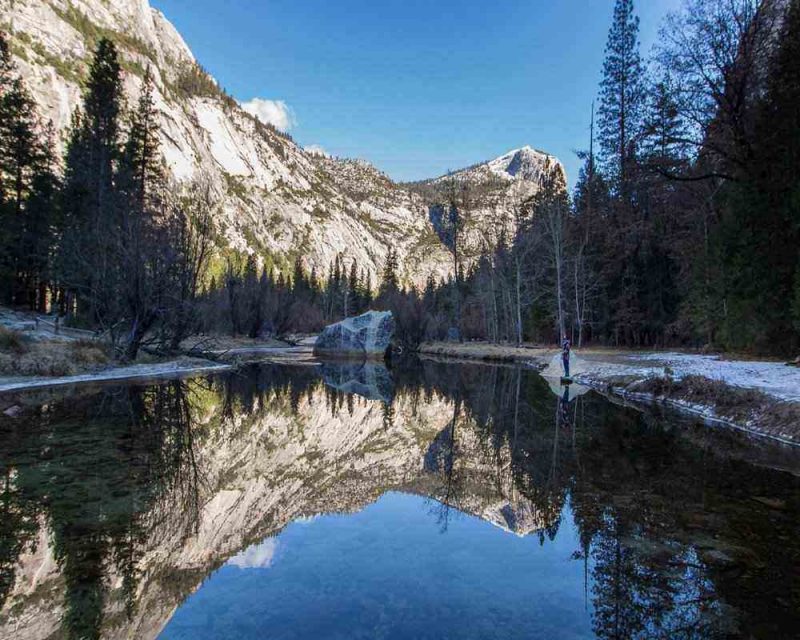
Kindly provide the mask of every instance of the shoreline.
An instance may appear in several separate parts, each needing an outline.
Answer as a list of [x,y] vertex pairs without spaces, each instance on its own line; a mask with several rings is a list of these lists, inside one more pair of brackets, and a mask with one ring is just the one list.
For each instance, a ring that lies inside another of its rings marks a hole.
[[80,384],[89,384],[130,380],[162,379],[208,372],[219,372],[232,369],[232,365],[196,358],[186,358],[151,364],[143,364],[113,367],[98,371],[66,376],[45,377],[41,376],[31,377],[16,377],[0,378],[0,394]]
[[[673,352],[643,352],[601,348],[582,350],[576,359],[579,363],[573,376],[574,381],[609,397],[614,396],[639,407],[660,406],[700,419],[704,422],[733,429],[748,435],[791,446],[800,446],[800,370],[778,362],[735,360],[719,356]],[[531,346],[516,347],[483,343],[424,343],[419,352],[422,357],[527,365],[542,370],[552,366],[560,351],[554,348]]]
[[[672,352],[639,352],[611,349],[586,349],[574,354],[576,366],[573,375],[574,381],[608,397],[616,397],[638,408],[661,406],[698,419],[709,425],[723,426],[751,436],[790,446],[800,446],[800,370],[777,363],[731,360],[717,356]],[[0,377],[0,395],[56,387],[179,377],[230,370],[247,362],[259,360],[297,364],[315,360],[306,346],[292,347],[261,345],[229,349],[222,362],[199,358],[184,357],[166,362],[112,367],[97,371],[57,377]],[[561,374],[552,370],[561,351],[554,348],[539,346],[510,346],[476,342],[472,343],[423,343],[418,351],[421,358],[528,366],[534,368],[547,379],[554,379]],[[778,384],[788,376],[788,383]]]

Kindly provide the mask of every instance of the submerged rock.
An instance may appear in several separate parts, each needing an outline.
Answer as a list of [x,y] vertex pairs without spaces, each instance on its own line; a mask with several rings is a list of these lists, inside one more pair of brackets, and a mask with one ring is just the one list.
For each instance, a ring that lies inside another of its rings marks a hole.
[[340,322],[326,327],[317,339],[314,348],[314,354],[352,358],[359,358],[380,359],[384,357],[390,345],[395,326],[394,319],[391,312],[370,311],[360,316],[346,319]]

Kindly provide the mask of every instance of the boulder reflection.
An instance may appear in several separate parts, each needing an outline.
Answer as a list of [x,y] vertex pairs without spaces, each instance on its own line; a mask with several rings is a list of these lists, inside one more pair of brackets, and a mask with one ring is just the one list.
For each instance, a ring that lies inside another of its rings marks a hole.
[[301,366],[261,365],[216,377],[109,388],[67,397],[22,396],[23,417],[0,421],[0,637],[11,637],[14,629],[26,629],[26,637],[155,637],[178,605],[217,567],[249,546],[275,534],[295,519],[323,513],[357,511],[391,489],[428,497],[444,532],[457,512],[478,516],[518,535],[535,535],[542,545],[555,538],[565,518],[574,519],[582,543],[572,557],[585,566],[587,600],[597,638],[708,638],[744,634],[766,637],[800,625],[800,604],[793,580],[798,556],[798,477],[743,460],[736,441],[619,407],[593,392],[575,397],[554,394],[543,379],[523,368],[424,362],[387,370],[381,365]]

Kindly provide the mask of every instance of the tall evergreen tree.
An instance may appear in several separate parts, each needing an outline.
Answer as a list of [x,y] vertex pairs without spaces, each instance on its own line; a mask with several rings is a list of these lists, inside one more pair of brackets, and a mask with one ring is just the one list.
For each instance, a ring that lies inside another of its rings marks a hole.
[[161,309],[166,305],[166,298],[171,294],[167,290],[169,279],[163,272],[170,258],[167,254],[171,240],[168,233],[173,229],[165,201],[166,174],[159,142],[160,127],[155,106],[153,78],[147,69],[137,107],[131,116],[130,128],[118,164],[115,186],[120,204],[117,216],[111,227],[117,246],[111,272],[116,266],[117,272],[111,277],[118,282],[124,302],[123,315],[131,324],[127,347],[127,358],[134,359],[141,342],[156,322]]
[[132,115],[130,128],[121,158],[119,185],[127,200],[127,205],[135,211],[143,212],[147,209],[154,210],[160,208],[159,200],[164,192],[166,174],[163,159],[160,153],[159,127],[155,105],[153,77],[149,67],[145,73],[142,89],[137,108]]
[[29,193],[37,162],[42,151],[38,137],[40,133],[35,104],[20,77],[16,77],[12,81],[9,90],[5,92],[0,100],[0,171],[3,175],[10,204],[10,211],[16,218],[11,224],[15,226],[20,223],[25,201]]
[[728,346],[736,348],[756,346],[759,350],[781,353],[800,347],[800,333],[792,310],[800,308],[796,297],[800,289],[800,265],[798,261],[800,240],[800,94],[800,0],[790,0],[782,29],[779,48],[772,62],[767,90],[759,104],[753,158],[757,172],[734,189],[731,213],[723,219],[722,237],[727,278],[728,314],[725,333]]
[[21,262],[25,256],[21,240],[25,234],[27,202],[31,195],[37,170],[48,152],[42,140],[42,133],[35,103],[18,75],[8,55],[7,44],[5,50],[0,44],[0,148],[0,229],[0,266],[2,270],[3,297],[6,303],[23,303],[27,301]]
[[[5,33],[0,30],[0,100],[2,100],[11,87],[14,74],[14,67],[8,42]],[[0,173],[0,208],[6,200],[6,192],[7,188],[4,176]]]
[[612,24],[607,41],[601,86],[601,98],[599,110],[599,139],[608,174],[613,177],[613,183],[618,194],[629,196],[629,180],[632,162],[635,156],[636,140],[641,122],[644,96],[643,70],[639,52],[639,18],[635,15],[633,0],[616,0]]
[[56,164],[56,134],[54,126],[51,122],[46,130],[34,173],[24,219],[24,228],[21,240],[21,254],[20,269],[29,307],[44,313],[47,309],[48,284],[53,284],[52,253],[56,243],[59,228],[58,195],[61,185]]
[[292,291],[295,297],[305,297],[308,295],[310,287],[303,263],[302,258],[298,255],[294,262],[292,280]]
[[117,314],[115,293],[117,284],[113,277],[115,240],[114,227],[119,197],[116,187],[115,175],[120,153],[120,117],[123,99],[121,70],[115,45],[109,39],[102,39],[98,44],[91,67],[81,113],[74,117],[65,166],[65,186],[62,199],[62,209],[68,233],[64,239],[63,265],[65,284],[77,292],[79,300],[78,312],[87,314],[90,320],[107,326]]
[[347,285],[349,293],[348,310],[348,315],[354,315],[360,312],[361,308],[361,292],[359,283],[357,261],[354,259],[351,265]]
[[398,261],[396,251],[390,247],[387,253],[386,264],[385,262],[380,289],[380,295],[391,293],[395,293],[399,291],[399,281],[397,273],[398,269]]

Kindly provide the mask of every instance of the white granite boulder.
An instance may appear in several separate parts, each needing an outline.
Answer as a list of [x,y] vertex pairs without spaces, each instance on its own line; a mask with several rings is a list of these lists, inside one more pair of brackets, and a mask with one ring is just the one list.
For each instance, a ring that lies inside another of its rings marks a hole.
[[387,354],[394,331],[395,323],[391,312],[370,311],[360,316],[348,318],[340,322],[326,327],[317,339],[314,348],[314,354],[325,356],[351,358],[382,359]]

